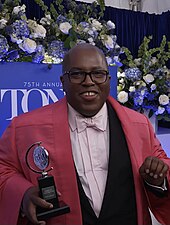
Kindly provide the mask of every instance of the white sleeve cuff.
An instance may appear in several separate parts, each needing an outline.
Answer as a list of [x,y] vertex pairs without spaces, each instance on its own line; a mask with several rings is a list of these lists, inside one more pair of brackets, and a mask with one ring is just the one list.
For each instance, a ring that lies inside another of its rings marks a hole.
[[149,183],[145,180],[145,181],[147,184],[148,185],[151,187],[152,187],[159,190],[166,191],[167,189],[166,183],[166,179],[164,177],[164,181],[162,185],[163,186],[159,186],[153,185]]

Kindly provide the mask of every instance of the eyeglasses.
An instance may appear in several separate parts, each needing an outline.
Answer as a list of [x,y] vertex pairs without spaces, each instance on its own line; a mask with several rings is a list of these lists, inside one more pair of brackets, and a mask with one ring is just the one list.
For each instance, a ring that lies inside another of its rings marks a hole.
[[86,79],[87,75],[89,75],[92,81],[93,82],[97,84],[101,84],[105,82],[106,82],[109,72],[105,70],[98,70],[89,72],[81,71],[69,71],[64,73],[63,75],[68,75],[70,82],[75,84],[79,84],[83,83]]

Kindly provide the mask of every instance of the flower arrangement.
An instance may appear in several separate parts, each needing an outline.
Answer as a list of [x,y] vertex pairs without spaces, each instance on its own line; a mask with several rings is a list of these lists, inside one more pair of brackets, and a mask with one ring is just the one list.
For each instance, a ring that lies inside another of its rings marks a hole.
[[154,114],[160,119],[170,120],[170,70],[167,68],[166,63],[170,58],[170,42],[166,42],[166,38],[164,35],[159,47],[150,49],[149,44],[152,38],[151,35],[149,38],[145,37],[142,43],[139,48],[138,53],[138,57],[134,59],[131,53],[127,48],[123,48],[126,57],[123,61],[124,67],[119,69],[118,76],[118,101],[126,106],[142,113],[147,112],[149,118]]
[[66,51],[78,43],[87,42],[97,46],[102,49],[106,56],[109,64],[117,63],[120,51],[120,47],[116,42],[117,38],[114,33],[115,25],[112,21],[105,21],[101,19],[104,11],[104,0],[98,1],[100,8],[95,1],[90,5],[82,3],[77,3],[71,0],[63,0],[53,1],[50,6],[50,9],[46,6],[42,0],[34,0],[41,8],[44,12],[44,17],[38,20],[36,19],[28,19],[26,15],[26,5],[20,5],[20,0],[5,0],[3,4],[0,2],[0,61],[31,61],[37,63],[61,63],[61,62]]

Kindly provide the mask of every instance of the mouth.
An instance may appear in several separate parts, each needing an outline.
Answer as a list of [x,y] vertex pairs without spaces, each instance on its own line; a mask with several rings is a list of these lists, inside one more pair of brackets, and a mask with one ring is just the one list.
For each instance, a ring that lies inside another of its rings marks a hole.
[[80,94],[80,95],[83,99],[88,100],[93,100],[97,97],[98,93],[95,91],[87,91]]

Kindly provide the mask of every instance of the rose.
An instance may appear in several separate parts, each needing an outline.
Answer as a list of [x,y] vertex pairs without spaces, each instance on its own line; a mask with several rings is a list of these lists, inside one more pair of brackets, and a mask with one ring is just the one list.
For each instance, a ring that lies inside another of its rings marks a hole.
[[148,74],[145,76],[143,76],[144,81],[148,84],[149,83],[153,82],[154,80],[154,76],[152,74]]
[[60,22],[59,28],[64,34],[68,34],[70,29],[72,28],[72,25],[69,24],[71,23],[65,22],[61,23]]
[[9,22],[5,19],[1,19],[0,22],[0,29],[3,29],[6,25],[7,22]]
[[169,97],[167,95],[163,94],[159,96],[159,101],[160,105],[167,105],[169,102]]
[[102,43],[107,47],[105,48],[109,49],[113,48],[113,39],[108,35],[101,35]]
[[165,108],[160,106],[158,106],[158,109],[155,113],[156,115],[161,114],[163,114],[165,110]]
[[138,59],[134,59],[134,64],[135,62],[136,66],[140,66],[142,62],[142,59],[140,58],[136,58]]
[[135,86],[130,86],[129,88],[129,92],[135,92],[136,89]]
[[93,30],[96,31],[94,30],[99,30],[99,32],[102,28],[102,24],[98,21],[95,19],[88,19],[91,20]]
[[26,38],[20,45],[19,43],[19,47],[24,51],[29,53],[30,54],[36,51],[36,48],[37,46],[35,41],[28,38]]
[[107,22],[107,26],[108,30],[115,29],[115,24],[110,20],[108,21]]
[[20,12],[25,13],[26,6],[23,4],[22,6],[18,6],[14,7],[12,13],[16,15],[18,15]]
[[128,93],[124,91],[120,91],[117,97],[119,102],[124,103],[128,101]]
[[125,77],[125,72],[122,72],[122,73],[118,71],[117,76],[118,78]]
[[45,38],[46,36],[46,29],[41,25],[37,24],[37,25],[34,29],[32,35],[33,38]]
[[152,84],[150,88],[151,88],[152,92],[154,89],[155,91],[157,87],[156,84]]

